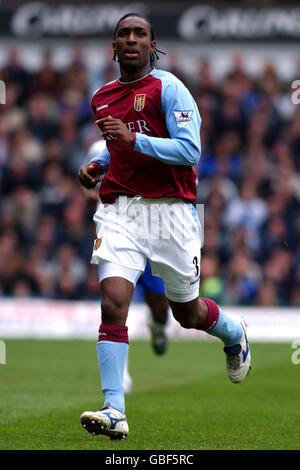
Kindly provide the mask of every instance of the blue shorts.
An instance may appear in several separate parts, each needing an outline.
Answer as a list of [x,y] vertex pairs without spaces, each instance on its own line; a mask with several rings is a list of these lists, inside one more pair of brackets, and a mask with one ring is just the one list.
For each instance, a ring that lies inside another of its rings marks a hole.
[[160,277],[152,275],[151,267],[149,261],[147,261],[144,273],[141,275],[138,281],[138,285],[139,285],[143,288],[144,292],[147,292],[155,294],[163,295],[165,294],[165,290],[163,281]]

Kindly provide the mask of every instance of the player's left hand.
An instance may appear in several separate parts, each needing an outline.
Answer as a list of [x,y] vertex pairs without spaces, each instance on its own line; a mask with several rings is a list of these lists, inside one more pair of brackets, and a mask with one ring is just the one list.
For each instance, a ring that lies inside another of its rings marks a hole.
[[109,136],[116,138],[125,145],[132,146],[134,141],[133,133],[129,130],[127,126],[119,119],[111,118],[113,117],[110,116],[97,120],[96,123],[102,132],[102,136],[105,140],[109,138]]

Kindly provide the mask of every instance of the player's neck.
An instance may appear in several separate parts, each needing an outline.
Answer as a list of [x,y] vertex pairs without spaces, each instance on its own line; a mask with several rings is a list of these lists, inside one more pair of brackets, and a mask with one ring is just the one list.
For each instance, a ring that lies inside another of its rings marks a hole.
[[142,78],[149,74],[151,72],[152,68],[149,64],[141,69],[135,70],[126,70],[120,66],[121,79],[119,79],[123,82],[131,82]]

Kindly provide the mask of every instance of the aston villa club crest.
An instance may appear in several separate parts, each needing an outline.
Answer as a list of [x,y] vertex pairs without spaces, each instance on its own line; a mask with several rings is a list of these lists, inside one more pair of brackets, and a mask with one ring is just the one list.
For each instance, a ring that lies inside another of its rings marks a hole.
[[94,241],[94,248],[92,249],[96,250],[100,248],[101,242],[103,237],[99,237],[101,238],[96,238]]
[[134,108],[136,111],[140,111],[144,108],[146,99],[146,94],[136,94],[134,100]]

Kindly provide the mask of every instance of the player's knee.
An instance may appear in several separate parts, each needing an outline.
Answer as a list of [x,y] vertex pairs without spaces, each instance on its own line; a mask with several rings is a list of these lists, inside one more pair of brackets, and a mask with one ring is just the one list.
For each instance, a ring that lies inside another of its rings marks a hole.
[[117,298],[104,298],[101,303],[102,321],[103,323],[112,324],[122,322],[124,318],[126,319],[127,314],[125,305],[122,301]]

